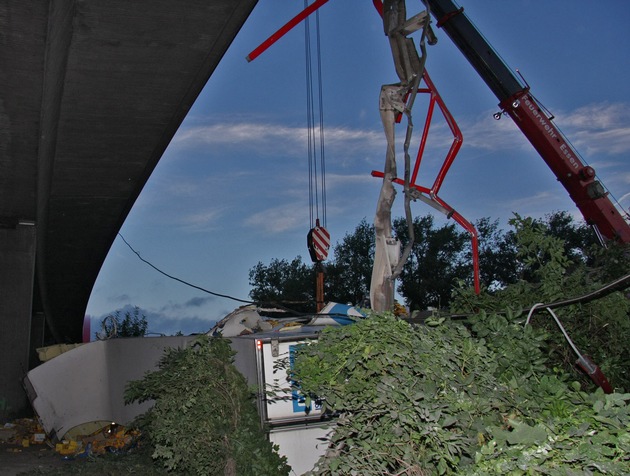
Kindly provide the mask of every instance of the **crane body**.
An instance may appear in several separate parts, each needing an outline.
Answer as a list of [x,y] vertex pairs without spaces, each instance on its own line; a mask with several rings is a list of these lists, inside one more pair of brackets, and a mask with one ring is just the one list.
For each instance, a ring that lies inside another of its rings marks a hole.
[[[578,153],[558,128],[553,124],[553,118],[532,94],[528,85],[524,84],[503,61],[464,13],[464,9],[458,6],[451,0],[425,0],[437,22],[437,27],[443,29],[499,100],[499,106],[502,112],[510,117],[541,156],[558,180],[563,185],[589,225],[594,226],[603,239],[630,243],[630,226],[627,221],[627,213],[619,211],[597,178],[593,168],[583,163]],[[494,118],[500,118],[500,112]]]

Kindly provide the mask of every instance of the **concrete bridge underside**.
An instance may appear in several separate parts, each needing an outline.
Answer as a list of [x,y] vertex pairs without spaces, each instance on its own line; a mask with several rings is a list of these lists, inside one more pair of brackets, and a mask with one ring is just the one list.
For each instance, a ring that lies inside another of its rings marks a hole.
[[80,342],[83,319],[91,290],[110,247],[131,208],[172,137],[258,0],[0,0],[0,352],[0,417],[18,413],[26,404],[20,381],[33,362],[33,349],[45,340],[60,342]]

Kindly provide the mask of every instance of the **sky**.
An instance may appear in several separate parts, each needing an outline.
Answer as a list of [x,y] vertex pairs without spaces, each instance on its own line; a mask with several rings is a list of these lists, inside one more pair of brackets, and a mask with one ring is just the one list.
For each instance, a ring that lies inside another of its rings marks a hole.
[[[300,256],[309,263],[306,238],[309,228],[307,129],[304,26],[299,25],[250,64],[245,56],[305,7],[301,0],[260,0],[174,137],[119,232],[143,259],[170,275],[216,293],[249,300],[249,270],[257,264]],[[602,0],[596,5],[585,0],[484,0],[461,0],[465,12],[511,68],[520,70],[537,99],[555,115],[555,121],[617,200],[628,210],[630,201],[630,1]],[[381,183],[370,171],[383,169],[386,143],[379,114],[378,99],[381,85],[398,82],[380,18],[370,0],[330,0],[319,12],[326,169],[326,224],[333,245],[355,229],[362,219],[372,222]],[[428,48],[426,68],[464,135],[463,145],[439,194],[471,222],[484,217],[496,218],[504,229],[513,213],[537,218],[561,209],[580,216],[569,196],[509,118],[493,120],[499,102],[442,30],[435,28],[439,44]],[[203,332],[243,303],[217,297],[168,278],[145,263],[118,237],[114,242],[93,289],[87,309],[94,330],[105,315],[138,306],[149,322],[149,332],[168,334]],[[444,121],[435,120],[417,183],[431,185],[451,143]],[[414,125],[419,136],[426,112],[426,101],[420,96],[414,106]],[[440,224],[444,218],[419,201],[411,205],[415,217],[432,213]],[[394,217],[404,215],[401,191],[391,211]],[[408,16],[421,12],[422,2],[407,1]],[[396,132],[399,139],[405,134],[402,124]]]

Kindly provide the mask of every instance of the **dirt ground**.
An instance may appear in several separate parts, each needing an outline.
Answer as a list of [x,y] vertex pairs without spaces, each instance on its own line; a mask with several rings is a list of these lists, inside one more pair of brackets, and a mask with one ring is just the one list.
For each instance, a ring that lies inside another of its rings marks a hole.
[[134,438],[138,435],[122,431],[113,435],[109,433],[95,436],[89,444],[92,451],[81,452],[77,455],[65,456],[55,451],[54,446],[46,436],[42,427],[35,418],[22,418],[0,425],[0,476],[15,476],[19,475],[38,476],[64,476],[71,475],[94,476],[116,476],[123,474],[164,475],[165,470],[153,464],[148,448],[136,440],[132,439],[132,447],[123,451],[106,451],[109,446],[103,448],[99,446],[111,441],[120,442],[123,438]]
[[72,463],[56,452],[53,445],[45,435],[42,427],[35,418],[20,418],[9,422],[0,424],[0,476],[13,476],[27,472],[40,471],[43,475],[56,468],[61,468],[65,465]]
[[44,474],[50,470],[63,467],[65,465],[72,464],[72,461],[64,461],[62,457],[46,444],[38,445],[32,445],[26,448],[13,444],[4,443],[0,443],[0,476],[15,476],[28,471],[40,470]]

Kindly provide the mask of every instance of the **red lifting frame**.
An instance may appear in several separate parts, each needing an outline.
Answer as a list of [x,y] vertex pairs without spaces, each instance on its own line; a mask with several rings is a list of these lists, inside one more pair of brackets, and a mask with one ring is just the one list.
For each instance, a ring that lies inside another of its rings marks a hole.
[[[431,95],[424,127],[409,185],[424,195],[425,199],[437,209],[445,213],[448,218],[452,218],[470,234],[472,245],[473,273],[475,293],[480,294],[478,236],[475,227],[450,205],[438,196],[439,191],[446,176],[463,142],[463,137],[459,128],[438,92],[425,69],[423,79],[427,87],[418,89],[418,93],[426,93]],[[433,184],[430,188],[415,184],[418,174],[436,104],[442,113],[454,137],[452,144]],[[379,171],[372,171],[372,176],[384,178],[384,173]],[[393,182],[405,186],[404,179],[396,178]]]
[[[448,217],[452,218],[471,234],[474,282],[475,292],[480,294],[478,247],[478,236],[475,227],[437,195],[444,179],[463,141],[462,134],[425,70],[422,76],[428,88],[418,89],[418,92],[431,94],[429,107],[421,141],[414,168],[410,181],[410,185],[423,194],[425,199],[437,209],[444,212]],[[454,140],[443,164],[431,189],[415,184],[425,146],[434,109],[436,102],[454,136]],[[315,0],[314,2],[279,29],[247,56],[247,61],[252,61],[313,12],[330,0]],[[373,0],[373,4],[382,17],[382,0]],[[372,175],[376,177],[383,177],[383,172],[373,171]],[[396,179],[393,181],[404,186],[404,180]]]

